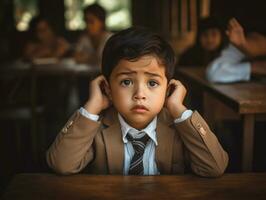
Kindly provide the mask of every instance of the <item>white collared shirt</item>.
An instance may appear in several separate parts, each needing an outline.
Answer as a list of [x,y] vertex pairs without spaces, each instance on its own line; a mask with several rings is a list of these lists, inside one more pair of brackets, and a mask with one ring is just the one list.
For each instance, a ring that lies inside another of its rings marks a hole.
[[221,53],[221,55],[209,64],[206,70],[206,74],[207,78],[210,82],[214,82],[227,83],[241,81],[249,81],[251,76],[251,63],[249,62],[242,62],[246,57],[246,55],[244,54],[237,48],[233,45],[229,44],[227,48],[224,49]]
[[[147,127],[141,130],[142,131],[146,133],[150,138],[150,139],[146,145],[144,150],[143,159],[144,175],[159,175],[160,173],[157,168],[155,157],[155,147],[160,144],[158,144],[156,131],[157,123],[157,115],[148,125]],[[134,153],[134,149],[131,143],[127,140],[126,136],[129,130],[133,138],[137,136],[140,137],[140,135],[138,135],[139,131],[129,125],[124,121],[123,117],[119,114],[118,113],[118,117],[121,127],[122,137],[124,144],[124,167],[123,171],[124,175],[128,175],[129,168],[130,166],[130,162],[133,157]],[[91,120],[96,121],[100,118],[98,117],[100,116],[89,113],[88,111],[81,107],[78,111],[84,116]],[[174,123],[179,123],[185,120],[191,116],[193,112],[191,110],[187,110],[182,113],[181,117],[174,120]]]
[[[134,138],[140,137],[142,136],[146,133],[150,138],[150,139],[146,145],[145,148],[143,156],[143,161],[144,175],[158,175],[159,173],[156,165],[155,158],[155,146],[157,146],[158,145],[156,135],[157,117],[156,117],[149,123],[147,127],[141,130],[138,130],[128,125],[120,114],[118,114],[118,118],[121,126],[122,136],[122,137],[124,144],[124,153],[125,151],[124,158],[124,175],[128,175],[129,168],[130,166],[130,162],[134,155],[134,149],[132,143],[128,141],[126,137],[129,131],[130,131],[130,135]],[[142,135],[137,134],[141,131],[143,131]]]

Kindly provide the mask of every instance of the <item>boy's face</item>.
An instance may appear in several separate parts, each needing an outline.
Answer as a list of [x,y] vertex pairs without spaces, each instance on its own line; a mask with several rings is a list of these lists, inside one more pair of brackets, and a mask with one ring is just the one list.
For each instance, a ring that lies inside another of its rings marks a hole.
[[110,97],[114,106],[123,117],[128,124],[137,129],[142,129],[146,127],[151,121],[161,110],[164,104],[167,88],[167,79],[165,75],[165,67],[159,64],[156,57],[152,56],[144,56],[139,59],[135,61],[121,60],[118,64],[113,70],[110,77],[109,81]]

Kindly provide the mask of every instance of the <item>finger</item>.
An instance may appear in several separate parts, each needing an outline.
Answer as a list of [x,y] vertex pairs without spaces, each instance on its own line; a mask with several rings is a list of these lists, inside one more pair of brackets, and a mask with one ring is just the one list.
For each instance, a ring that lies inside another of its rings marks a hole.
[[231,19],[230,19],[227,25],[227,29],[232,29],[234,25],[234,18],[233,18]]
[[233,28],[238,31],[242,31],[243,29],[243,28],[239,22],[235,19],[233,21]]
[[106,81],[104,76],[102,75],[99,76],[95,79],[94,80],[96,84],[100,86],[106,83],[104,82]]
[[178,80],[173,79],[171,80],[170,81],[168,87],[168,97],[169,95],[169,91],[171,96],[174,92],[175,93],[180,90],[181,91],[185,93],[186,93],[186,89],[182,83]]
[[105,86],[109,87],[109,83],[105,77],[104,75],[103,77],[103,81],[105,85]]
[[237,19],[234,18],[233,21],[234,26],[237,27],[242,27],[240,23],[239,23]]
[[175,79],[171,79],[169,82],[168,86],[172,85],[177,86],[183,85],[180,81]]

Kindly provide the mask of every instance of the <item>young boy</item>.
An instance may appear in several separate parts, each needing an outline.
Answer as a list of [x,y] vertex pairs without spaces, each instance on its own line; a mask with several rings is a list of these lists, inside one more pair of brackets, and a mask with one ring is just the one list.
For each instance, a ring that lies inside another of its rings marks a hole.
[[104,49],[102,61],[102,75],[93,80],[90,86],[90,96],[86,104],[71,117],[47,152],[47,161],[50,167],[59,173],[66,174],[76,173],[83,170],[90,173],[99,174],[148,175],[171,174],[177,174],[184,173],[185,167],[190,169],[197,175],[208,177],[214,177],[222,175],[228,163],[228,157],[215,136],[210,130],[208,126],[198,113],[187,109],[183,104],[186,91],[182,83],[177,80],[171,79],[175,64],[175,56],[171,46],[159,36],[144,29],[138,28],[131,28],[113,35],[108,41]]

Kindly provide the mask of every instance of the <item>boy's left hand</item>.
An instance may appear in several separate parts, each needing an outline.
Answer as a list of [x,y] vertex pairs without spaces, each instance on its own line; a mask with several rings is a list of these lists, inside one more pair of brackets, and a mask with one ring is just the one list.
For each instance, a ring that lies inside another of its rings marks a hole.
[[183,84],[179,81],[174,79],[171,79],[168,85],[168,90],[166,98],[165,105],[172,117],[176,119],[177,117],[178,119],[187,108],[183,105],[183,103],[187,91]]

